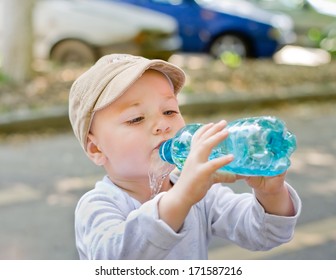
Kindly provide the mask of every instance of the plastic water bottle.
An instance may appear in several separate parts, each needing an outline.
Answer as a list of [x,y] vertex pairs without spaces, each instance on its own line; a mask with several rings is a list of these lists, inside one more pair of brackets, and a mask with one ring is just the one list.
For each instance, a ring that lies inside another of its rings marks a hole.
[[[241,119],[228,123],[227,128],[229,132],[228,137],[213,149],[209,158],[211,159],[230,154],[234,155],[235,160],[219,169],[224,171],[247,176],[276,176],[286,171],[290,165],[290,157],[296,148],[296,137],[292,133],[288,131],[283,121],[274,117],[268,116],[261,116]],[[159,149],[161,159],[175,165],[181,170],[190,151],[191,141],[194,134],[203,124],[196,123],[187,125],[177,132],[176,136],[162,143]]]

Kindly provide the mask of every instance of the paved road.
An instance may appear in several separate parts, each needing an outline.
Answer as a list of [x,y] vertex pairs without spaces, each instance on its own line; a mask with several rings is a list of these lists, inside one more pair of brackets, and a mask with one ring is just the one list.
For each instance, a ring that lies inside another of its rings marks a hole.
[[[0,259],[78,259],[74,245],[73,222],[73,212],[77,201],[84,192],[91,188],[95,181],[104,174],[102,170],[94,166],[86,157],[70,132],[66,133],[46,135],[13,136],[0,140]],[[210,259],[336,259],[336,129],[336,115],[335,104],[314,104],[313,103],[278,109],[272,109],[234,114],[220,114],[209,118],[187,119],[187,121],[204,121],[225,118],[229,120],[242,116],[268,114],[277,115],[286,121],[289,128],[297,135],[299,148],[294,154],[288,180],[298,191],[303,201],[303,210],[294,240],[289,244],[268,252],[249,252],[222,241],[216,240],[211,244]],[[233,186],[239,191],[248,191],[247,187]]]

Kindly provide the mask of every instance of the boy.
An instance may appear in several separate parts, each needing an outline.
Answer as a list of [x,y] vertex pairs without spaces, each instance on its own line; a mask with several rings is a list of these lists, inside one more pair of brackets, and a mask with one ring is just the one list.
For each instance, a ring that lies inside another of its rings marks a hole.
[[[153,159],[158,153],[158,148],[162,142],[172,137],[185,123],[180,113],[176,96],[184,84],[185,78],[184,72],[176,66],[160,60],[150,60],[129,55],[115,54],[103,57],[92,67],[75,81],[70,91],[69,104],[70,119],[74,132],[86,154],[96,165],[103,166],[107,174],[102,180],[96,183],[95,188],[84,195],[78,203],[75,214],[76,245],[81,259],[208,259],[208,244],[212,235],[220,236],[251,250],[268,250],[290,240],[301,208],[301,202],[295,191],[285,181],[285,174],[273,177],[246,177],[216,172],[219,168],[233,160],[232,154],[208,162],[208,157],[212,148],[227,137],[226,121],[205,125],[194,135],[190,153],[180,174],[171,173],[166,177],[154,160],[154,169],[157,177],[163,177],[158,190],[153,193],[149,175],[152,171]],[[230,189],[220,184],[224,182],[233,182],[243,178],[253,190],[253,193],[236,194]]]

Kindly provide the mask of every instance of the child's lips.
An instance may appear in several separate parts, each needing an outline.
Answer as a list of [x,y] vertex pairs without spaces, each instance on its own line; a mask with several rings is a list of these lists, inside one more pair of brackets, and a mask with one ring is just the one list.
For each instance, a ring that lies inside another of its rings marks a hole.
[[153,149],[156,150],[156,149],[159,150],[159,149],[163,142],[164,144],[164,142],[168,140],[163,140]]

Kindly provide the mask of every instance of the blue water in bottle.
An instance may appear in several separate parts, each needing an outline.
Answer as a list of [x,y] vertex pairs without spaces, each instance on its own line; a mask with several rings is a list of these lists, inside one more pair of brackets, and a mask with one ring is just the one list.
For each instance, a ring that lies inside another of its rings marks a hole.
[[[209,160],[215,158],[229,154],[234,154],[234,160],[227,165],[223,166],[220,170],[248,176],[276,176],[286,171],[290,165],[290,157],[296,148],[296,137],[292,133],[288,131],[283,121],[277,118],[269,116],[261,116],[241,119],[228,123],[227,128],[229,132],[229,136],[212,150]],[[159,151],[161,159],[175,165],[181,170],[189,153],[191,144],[191,140],[194,134],[203,124],[189,124],[180,130],[173,138],[168,140],[161,145]]]

